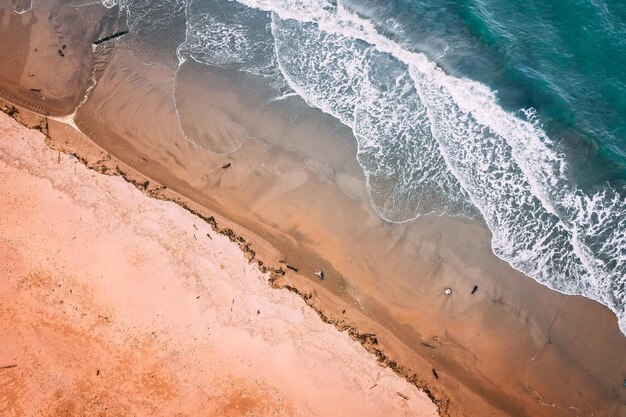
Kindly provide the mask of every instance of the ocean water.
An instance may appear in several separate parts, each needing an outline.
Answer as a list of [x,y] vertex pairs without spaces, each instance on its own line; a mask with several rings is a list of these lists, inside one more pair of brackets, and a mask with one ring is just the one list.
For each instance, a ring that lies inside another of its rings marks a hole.
[[[126,14],[131,32],[143,35],[141,45],[175,44],[174,64],[180,68],[191,63],[251,74],[277,91],[276,100],[296,95],[350,127],[358,143],[358,161],[364,171],[373,210],[388,222],[406,222],[428,213],[465,216],[483,221],[493,233],[492,246],[495,254],[533,279],[562,293],[577,294],[602,302],[617,314],[621,330],[626,333],[626,74],[626,2],[601,0],[522,1],[468,0],[173,0],[160,2],[141,0],[102,0],[107,8],[117,7]],[[242,142],[235,140],[210,151],[229,153]],[[182,125],[189,141],[203,142]]]

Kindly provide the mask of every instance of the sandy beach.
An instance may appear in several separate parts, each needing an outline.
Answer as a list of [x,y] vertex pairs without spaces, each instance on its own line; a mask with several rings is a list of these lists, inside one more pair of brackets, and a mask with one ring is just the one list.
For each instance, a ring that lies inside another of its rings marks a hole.
[[[482,223],[460,217],[428,216],[403,224],[385,222],[372,210],[362,169],[356,164],[356,142],[349,129],[296,97],[269,103],[272,92],[250,78],[186,61],[182,66],[158,65],[121,47],[85,48],[78,37],[66,60],[57,53],[69,33],[97,22],[116,30],[118,21],[104,17],[101,7],[62,21],[66,9],[52,6],[17,16],[7,7],[1,10],[2,30],[26,35],[0,38],[0,47],[17,67],[0,71],[0,108],[31,131],[3,116],[0,130],[2,182],[1,256],[6,256],[1,305],[9,311],[1,325],[14,343],[1,347],[0,358],[16,368],[0,369],[0,378],[9,378],[11,388],[2,392],[0,403],[15,415],[40,415],[24,399],[36,396],[35,406],[76,407],[88,414],[108,407],[111,416],[129,407],[141,413],[194,415],[209,409],[211,415],[348,415],[535,416],[626,416],[626,341],[611,310],[584,297],[563,295],[538,284],[496,257],[490,247],[491,234]],[[53,39],[43,59],[35,39]],[[28,74],[47,74],[35,88]],[[53,60],[56,64],[55,79],[46,67]],[[102,391],[102,385],[121,387],[115,392]],[[51,337],[37,337],[39,327]],[[323,269],[324,281],[313,273]],[[55,383],[55,391],[40,388]],[[52,352],[59,345],[63,355]]]
[[271,289],[268,274],[249,264],[237,245],[176,204],[150,199],[120,177],[104,176],[86,168],[76,158],[48,149],[42,133],[24,128],[5,115],[0,115],[0,239],[1,331],[4,342],[0,347],[0,414],[5,417],[79,415],[165,415],[188,416],[301,415],[436,416],[436,408],[423,392],[378,363],[355,341],[322,320],[293,292]]

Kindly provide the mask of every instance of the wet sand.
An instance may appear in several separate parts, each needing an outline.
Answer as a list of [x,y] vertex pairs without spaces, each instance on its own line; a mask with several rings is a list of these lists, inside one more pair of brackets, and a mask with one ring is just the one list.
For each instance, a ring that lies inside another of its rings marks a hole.
[[[229,227],[251,244],[256,259],[286,272],[273,285],[295,288],[325,319],[340,328],[358,329],[358,334],[375,334],[360,341],[385,364],[438,400],[441,415],[516,416],[625,415],[626,391],[621,385],[626,371],[626,339],[619,331],[614,314],[591,300],[558,294],[534,282],[495,257],[490,250],[488,230],[473,221],[456,218],[427,216],[406,224],[386,224],[372,212],[365,189],[365,180],[355,160],[355,143],[349,132],[335,121],[293,99],[266,104],[268,92],[246,79],[185,63],[174,82],[174,69],[146,65],[121,49],[112,50],[86,103],[79,108],[75,122],[88,138],[61,123],[49,121],[50,146],[81,155],[95,169],[120,171],[141,185],[148,179],[147,191],[163,197],[180,199],[198,212],[215,217],[222,228]],[[190,143],[181,130],[174,105],[175,93],[184,131],[196,144]],[[187,92],[198,82],[204,87],[191,101]],[[209,152],[201,147],[217,151],[237,149],[225,156]],[[312,272],[323,268],[326,278],[322,282]],[[297,274],[280,260],[298,268]],[[443,294],[449,286],[453,294]]]
[[63,115],[72,112],[82,99],[88,87],[93,67],[99,64],[92,53],[91,44],[101,29],[106,12],[100,5],[87,5],[79,7],[60,7],[53,1],[38,3],[36,8],[23,14],[16,14],[7,1],[0,5],[0,56],[2,60],[0,67],[0,95],[27,108],[44,114]]
[[127,415],[226,416],[263,415],[306,416],[353,415],[376,416],[437,416],[436,408],[425,394],[387,368],[381,367],[355,340],[326,323],[293,292],[270,288],[269,274],[260,272],[228,237],[215,232],[211,226],[174,203],[149,198],[119,177],[100,175],[74,158],[46,147],[43,134],[25,128],[2,113],[0,119],[0,329],[4,342],[0,346],[0,414],[6,417],[80,415],[123,416]]

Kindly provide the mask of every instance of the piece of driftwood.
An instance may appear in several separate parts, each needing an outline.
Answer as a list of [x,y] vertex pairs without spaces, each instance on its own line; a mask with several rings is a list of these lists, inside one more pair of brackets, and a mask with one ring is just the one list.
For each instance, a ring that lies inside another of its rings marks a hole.
[[476,284],[473,288],[472,292],[470,293],[473,294],[477,291],[478,287]]
[[439,380],[439,376],[437,372],[433,367],[432,369],[433,374],[437,380],[438,378]]
[[109,41],[127,34],[130,32],[125,30],[124,31],[120,31],[104,37],[97,40],[93,42],[94,45],[98,45],[105,42]]
[[231,163],[228,163],[224,165],[223,164],[222,169],[226,169],[230,167],[231,167]]
[[13,368],[18,366],[16,364],[12,364],[10,365],[0,366],[0,369],[8,369]]
[[295,272],[298,272],[298,268],[295,267],[288,264],[286,264],[286,267],[291,270]]
[[398,395],[404,399],[405,400],[409,400],[409,397],[399,392],[397,392],[397,396]]

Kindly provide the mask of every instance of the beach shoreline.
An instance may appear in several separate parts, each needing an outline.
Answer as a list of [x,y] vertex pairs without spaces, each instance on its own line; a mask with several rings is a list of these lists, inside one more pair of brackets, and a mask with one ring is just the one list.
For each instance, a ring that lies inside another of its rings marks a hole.
[[[520,273],[492,254],[490,233],[483,225],[465,218],[429,215],[404,224],[385,223],[372,209],[363,172],[356,159],[356,142],[349,129],[295,97],[269,102],[270,93],[249,77],[187,61],[181,68],[149,64],[123,48],[108,45],[99,50],[67,51],[66,59],[57,53],[66,33],[89,24],[81,19],[72,25],[60,18],[61,38],[41,57],[34,53],[31,35],[0,45],[22,68],[0,78],[0,93],[15,105],[2,101],[2,110],[23,124],[47,134],[46,144],[61,153],[72,155],[96,172],[120,176],[151,197],[177,203],[235,242],[249,260],[273,275],[271,285],[298,293],[321,318],[360,342],[378,361],[424,391],[438,404],[440,415],[531,416],[609,415],[625,411],[626,393],[620,386],[625,370],[626,341],[611,310],[588,299],[556,293]],[[35,40],[57,37],[45,20],[45,7],[22,32],[36,32]],[[67,86],[65,107],[46,104],[60,85]],[[5,25],[17,27],[29,16],[6,14]],[[59,67],[58,78],[46,76],[50,61]],[[42,74],[41,83],[33,87],[31,74]],[[324,270],[324,281],[314,274]]]
[[[279,289],[287,289],[299,295],[317,314],[325,322],[333,325],[341,332],[347,332],[353,340],[357,340],[381,365],[392,369],[395,373],[426,393],[437,406],[439,415],[464,415],[467,409],[479,409],[495,411],[492,404],[484,403],[477,407],[475,402],[469,407],[460,400],[458,394],[449,396],[449,392],[444,387],[436,386],[435,369],[422,358],[416,357],[415,351],[391,331],[370,318],[357,308],[351,306],[331,291],[316,284],[315,280],[289,269],[280,251],[264,240],[262,236],[198,204],[141,173],[109,153],[69,125],[14,106],[3,101],[2,110],[25,126],[46,133],[46,145],[52,149],[73,156],[89,168],[103,174],[120,176],[150,197],[175,203],[208,223],[215,232],[225,235],[240,248],[249,262],[256,262],[261,271],[271,273],[270,286]],[[428,352],[439,347],[440,342],[435,338],[431,343],[422,341],[420,346]],[[497,411],[498,415],[515,415],[508,412]],[[420,365],[419,374],[413,370]],[[580,297],[582,302],[592,302]],[[482,401],[476,396],[473,401]]]

